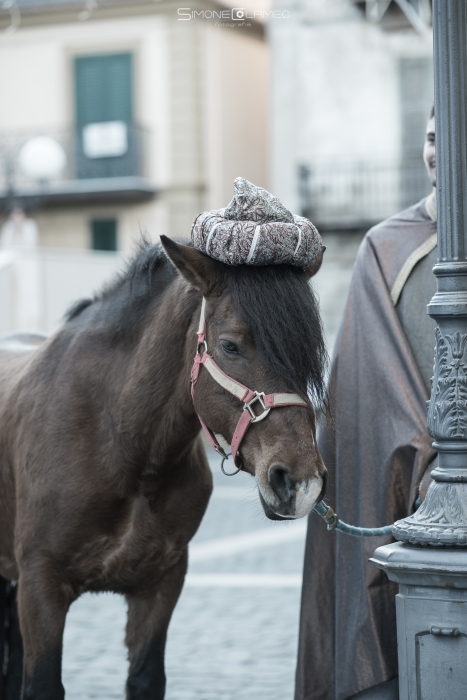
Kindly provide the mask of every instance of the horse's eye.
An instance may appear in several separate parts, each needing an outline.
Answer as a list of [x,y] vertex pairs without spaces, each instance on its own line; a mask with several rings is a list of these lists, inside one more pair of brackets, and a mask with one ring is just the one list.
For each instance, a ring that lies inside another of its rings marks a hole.
[[236,344],[233,343],[227,340],[222,340],[221,343],[223,349],[226,353],[231,354],[240,354],[240,351]]

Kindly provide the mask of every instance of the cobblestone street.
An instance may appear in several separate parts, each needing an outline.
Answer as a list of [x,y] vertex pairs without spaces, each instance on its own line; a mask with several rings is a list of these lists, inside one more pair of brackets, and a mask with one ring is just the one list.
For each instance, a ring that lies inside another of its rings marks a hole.
[[[262,512],[253,478],[241,473],[230,479],[221,474],[217,456],[212,452],[211,457],[215,488],[207,513],[190,549],[190,565],[186,583],[169,628],[166,661],[168,683],[167,700],[292,700],[298,635],[298,623],[306,521],[280,523],[268,521]],[[97,699],[101,700],[122,699],[127,668],[126,651],[123,643],[126,611],[123,599],[117,596],[88,594],[79,599],[70,610],[65,631],[64,680],[68,700]],[[328,248],[316,286],[321,302],[329,344],[333,344],[350,277],[354,257],[360,237],[328,235],[324,241]]]

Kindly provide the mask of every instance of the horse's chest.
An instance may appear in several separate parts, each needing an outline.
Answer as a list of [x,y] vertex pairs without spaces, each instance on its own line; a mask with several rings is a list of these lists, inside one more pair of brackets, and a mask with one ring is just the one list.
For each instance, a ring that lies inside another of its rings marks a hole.
[[198,468],[190,462],[186,470],[179,469],[177,488],[155,489],[148,488],[113,511],[112,525],[108,527],[108,517],[100,518],[106,533],[92,525],[83,539],[86,543],[81,549],[74,562],[73,578],[82,590],[111,590],[121,593],[127,593],[149,585],[157,585],[167,571],[186,559],[189,543],[198,528],[207,506],[212,489],[212,476],[208,465],[202,463]]
[[[86,562],[87,574],[83,588],[98,590],[111,590],[124,593],[141,585],[147,585],[148,581],[156,582],[166,571],[177,563],[184,554],[187,543],[183,533],[169,530],[166,526],[164,513],[143,513],[136,507],[126,523],[122,523],[117,534],[109,537],[102,537],[90,544],[90,549],[82,555]],[[89,567],[90,561],[94,562],[94,566]]]

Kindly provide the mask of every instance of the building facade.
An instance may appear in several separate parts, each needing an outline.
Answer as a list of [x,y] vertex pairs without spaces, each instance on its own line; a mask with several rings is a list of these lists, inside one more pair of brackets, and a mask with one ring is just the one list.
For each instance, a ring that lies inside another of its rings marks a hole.
[[[38,223],[41,246],[128,251],[143,232],[155,239],[162,233],[178,238],[188,238],[193,218],[204,209],[225,206],[231,198],[233,179],[240,175],[267,187],[268,103],[268,50],[261,21],[220,23],[211,17],[229,6],[211,2],[199,7],[194,2],[188,14],[181,15],[174,0],[155,2],[151,0],[92,0],[17,0],[0,11],[0,204],[4,218],[15,202],[31,212]],[[202,10],[195,17],[192,8]]]
[[364,3],[345,0],[276,0],[277,6],[290,9],[290,20],[270,25],[270,42],[272,54],[272,189],[293,211],[301,211],[323,228],[365,228],[416,202],[431,190],[422,161],[424,132],[433,97],[432,46],[430,3],[425,0],[368,0]]

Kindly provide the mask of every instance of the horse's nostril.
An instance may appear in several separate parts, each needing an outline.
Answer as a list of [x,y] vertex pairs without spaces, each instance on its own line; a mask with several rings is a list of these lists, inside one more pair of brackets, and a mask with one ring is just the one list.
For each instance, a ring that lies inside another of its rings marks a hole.
[[288,502],[293,492],[293,481],[287,469],[281,465],[277,464],[273,464],[269,469],[268,475],[268,479],[272,489],[282,503]]

